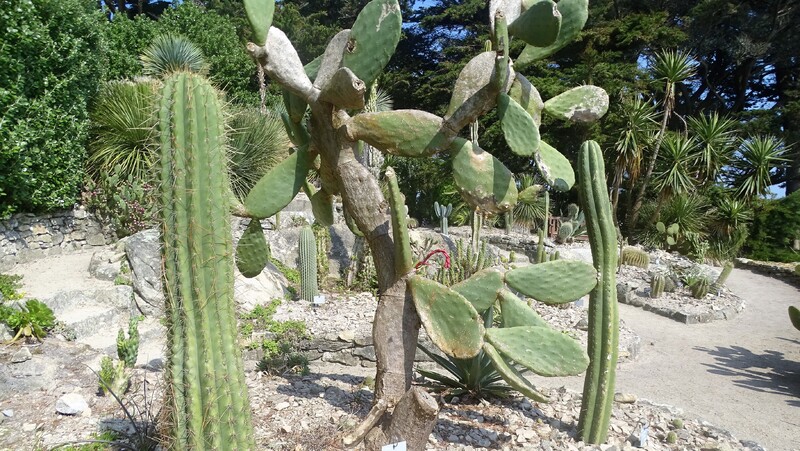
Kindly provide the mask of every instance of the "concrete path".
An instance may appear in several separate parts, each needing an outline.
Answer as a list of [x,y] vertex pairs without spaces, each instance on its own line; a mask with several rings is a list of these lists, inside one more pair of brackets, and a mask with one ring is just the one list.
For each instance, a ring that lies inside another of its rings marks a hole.
[[[623,366],[617,375],[617,391],[635,394],[641,398],[682,408],[688,416],[703,419],[730,431],[741,440],[752,440],[771,450],[800,450],[800,333],[789,322],[787,308],[792,304],[800,306],[800,290],[789,284],[745,270],[735,269],[728,280],[728,287],[747,302],[745,311],[734,320],[695,325],[685,325],[631,306],[620,305],[621,318],[642,337],[642,350],[638,361]],[[582,378],[569,378],[566,384],[570,389],[581,390]]]

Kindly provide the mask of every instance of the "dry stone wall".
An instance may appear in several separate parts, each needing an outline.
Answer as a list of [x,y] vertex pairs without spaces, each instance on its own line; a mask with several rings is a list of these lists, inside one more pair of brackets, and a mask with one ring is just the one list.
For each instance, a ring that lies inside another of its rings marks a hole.
[[15,265],[50,255],[57,255],[66,252],[101,246],[114,242],[113,233],[82,207],[76,209],[57,211],[42,215],[23,213],[14,215],[6,220],[0,221],[0,271],[7,271]]

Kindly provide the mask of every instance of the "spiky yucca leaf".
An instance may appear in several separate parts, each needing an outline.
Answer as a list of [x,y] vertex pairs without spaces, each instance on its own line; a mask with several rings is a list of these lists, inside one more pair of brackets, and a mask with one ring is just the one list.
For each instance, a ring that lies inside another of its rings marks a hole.
[[781,140],[773,136],[755,136],[744,140],[733,161],[733,185],[737,190],[737,196],[744,198],[750,198],[767,193],[770,185],[772,185],[771,176],[771,170],[788,160],[784,156],[788,150]]
[[701,179],[710,182],[714,182],[724,166],[728,164],[733,154],[737,122],[714,112],[709,115],[703,115],[688,118],[689,129],[698,142],[698,150],[696,154],[694,164],[697,168]]
[[679,133],[668,133],[662,143],[663,151],[658,155],[662,166],[661,170],[657,173],[655,178],[657,188],[668,195],[676,195],[689,191],[694,186],[695,182],[690,173],[690,164],[694,157],[694,153],[697,145],[695,140]]

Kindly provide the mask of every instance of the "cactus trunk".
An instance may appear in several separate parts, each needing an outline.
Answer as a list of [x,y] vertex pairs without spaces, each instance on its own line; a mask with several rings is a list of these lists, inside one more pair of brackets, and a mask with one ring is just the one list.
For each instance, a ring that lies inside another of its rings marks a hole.
[[578,168],[580,192],[593,259],[593,263],[599,277],[597,285],[590,293],[589,312],[588,353],[591,360],[586,375],[579,421],[579,435],[583,441],[594,444],[603,443],[607,436],[614,394],[616,362],[618,357],[619,317],[616,290],[616,233],[605,183],[603,156],[597,143],[589,140],[580,147]]
[[229,215],[229,186],[226,171],[223,116],[218,94],[205,78],[191,73],[177,73],[164,80],[160,102],[160,190],[162,205],[162,249],[168,331],[168,384],[167,397],[170,449],[219,450],[255,448],[241,354],[236,344],[236,323],[233,292],[233,249]]

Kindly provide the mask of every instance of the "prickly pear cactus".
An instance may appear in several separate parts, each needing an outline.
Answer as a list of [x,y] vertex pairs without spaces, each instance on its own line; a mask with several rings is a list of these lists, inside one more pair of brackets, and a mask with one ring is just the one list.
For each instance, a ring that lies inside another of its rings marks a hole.
[[230,450],[255,448],[247,391],[237,333],[233,292],[234,268],[230,221],[231,199],[227,175],[222,104],[217,91],[201,76],[189,73],[175,73],[164,80],[160,95],[159,129],[161,154],[160,158],[161,238],[168,333],[167,395],[169,434],[169,448],[181,450]]

